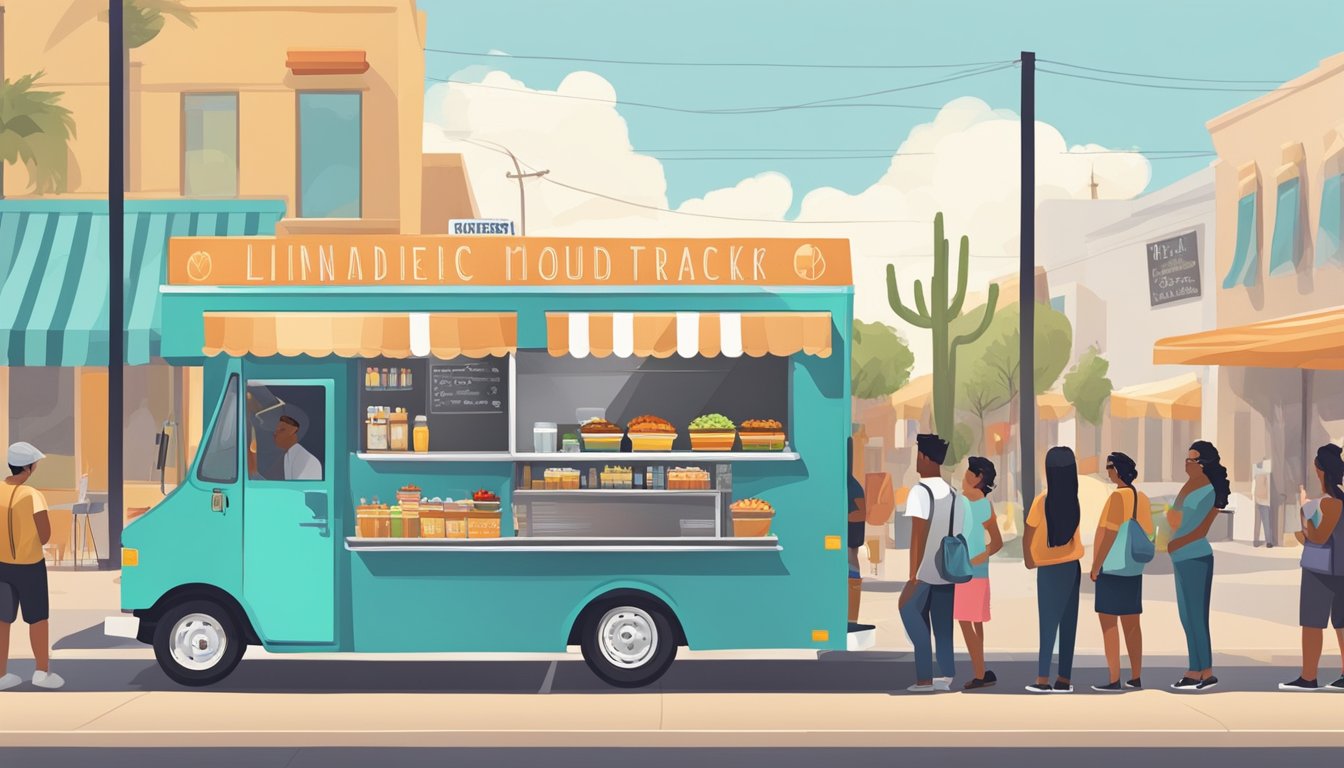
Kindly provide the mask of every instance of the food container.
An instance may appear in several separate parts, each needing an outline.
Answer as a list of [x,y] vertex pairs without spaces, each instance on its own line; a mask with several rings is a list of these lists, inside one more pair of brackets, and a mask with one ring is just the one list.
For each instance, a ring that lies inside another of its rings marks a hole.
[[762,512],[732,511],[733,533],[734,537],[742,538],[751,537],[764,537],[770,534],[771,523],[774,516],[774,512]]
[[403,509],[402,516],[403,536],[406,538],[421,538],[421,531],[422,525],[419,511],[415,510]]
[[402,452],[408,451],[410,446],[409,435],[408,415],[405,410],[399,409],[392,413],[389,419],[389,440],[388,444],[391,451]]
[[680,533],[682,537],[710,537],[714,536],[714,520],[702,520],[698,519],[688,520],[679,520],[680,524]]
[[691,447],[693,451],[706,451],[725,452],[732,451],[735,445],[737,433],[733,431],[720,431],[692,430],[690,433]]
[[580,445],[578,437],[572,434],[566,434],[562,441],[561,453],[576,453],[580,452]]
[[557,425],[553,422],[536,422],[533,429],[534,443],[534,451],[538,453],[557,453]]
[[445,513],[440,509],[438,510],[422,510],[419,515],[419,537],[424,538],[445,538]]
[[466,522],[467,539],[478,539],[499,538],[501,527],[501,514],[499,510],[489,511],[477,509],[467,513]]
[[403,538],[403,520],[402,511],[399,506],[392,506],[388,513],[389,519],[389,532],[387,535],[392,538]]
[[583,450],[591,452],[615,452],[620,450],[623,437],[623,433],[618,432],[614,433],[581,433]]
[[783,432],[744,432],[739,433],[742,450],[747,451],[783,451],[786,446],[786,439]]
[[677,436],[676,432],[661,432],[639,433],[633,432],[629,434],[633,451],[642,452],[670,452]]
[[357,512],[357,533],[360,538],[383,538],[388,536],[389,530],[389,517],[385,511],[369,510]]
[[501,501],[473,501],[472,506],[474,511],[483,512],[493,512],[498,513],[501,508]]

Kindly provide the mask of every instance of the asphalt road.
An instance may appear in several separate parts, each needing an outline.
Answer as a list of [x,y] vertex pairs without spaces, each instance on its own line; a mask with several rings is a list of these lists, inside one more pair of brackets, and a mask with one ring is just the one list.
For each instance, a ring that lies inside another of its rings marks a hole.
[[1090,768],[1128,768],[1142,764],[1188,768],[1263,768],[1270,765],[1331,765],[1338,759],[1338,750],[1324,749],[1092,749],[1002,749],[989,746],[951,749],[727,749],[675,748],[652,750],[624,749],[461,749],[456,750],[325,748],[291,749],[0,749],[0,765],[53,767],[84,766],[91,768],[140,768],[189,765],[198,768],[365,768],[374,764],[381,768],[464,766],[475,768],[516,768],[521,765],[548,768],[683,768],[687,765],[786,768],[812,768],[829,765],[857,768],[898,766],[968,766],[982,764],[996,768],[1032,768],[1086,765]]

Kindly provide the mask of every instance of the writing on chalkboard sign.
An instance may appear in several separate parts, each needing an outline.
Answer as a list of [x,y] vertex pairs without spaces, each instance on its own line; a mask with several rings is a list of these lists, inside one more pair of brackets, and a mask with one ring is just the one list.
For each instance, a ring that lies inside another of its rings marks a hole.
[[463,360],[431,366],[430,413],[434,415],[467,414],[503,414],[507,399],[505,363],[491,360]]
[[1150,282],[1150,305],[1154,307],[1200,297],[1201,289],[1197,232],[1193,231],[1177,236],[1146,245],[1148,271]]

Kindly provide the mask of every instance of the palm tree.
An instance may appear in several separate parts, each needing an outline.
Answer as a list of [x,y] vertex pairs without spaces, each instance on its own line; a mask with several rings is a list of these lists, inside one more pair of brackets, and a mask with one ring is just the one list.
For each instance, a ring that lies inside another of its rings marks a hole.
[[59,104],[61,92],[34,90],[43,72],[21,76],[17,81],[4,80],[0,85],[0,197],[3,197],[3,165],[21,163],[28,169],[31,189],[38,194],[65,191],[68,171],[68,143],[75,133],[75,124],[70,110]]

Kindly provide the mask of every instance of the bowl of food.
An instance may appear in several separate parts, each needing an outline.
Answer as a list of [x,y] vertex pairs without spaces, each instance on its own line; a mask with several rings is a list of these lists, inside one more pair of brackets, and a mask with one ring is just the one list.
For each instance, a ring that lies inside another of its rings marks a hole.
[[668,421],[659,417],[651,415],[643,415],[631,420],[627,425],[627,431],[631,440],[632,451],[659,451],[663,452],[671,451],[677,435],[676,428]]
[[772,419],[750,419],[742,422],[739,428],[739,434],[743,451],[783,451],[786,445],[786,440],[782,423]]
[[472,494],[472,506],[476,511],[487,512],[498,512],[501,508],[501,500],[497,495],[484,489],[479,489]]
[[736,425],[729,419],[721,414],[711,413],[695,418],[689,426],[692,451],[713,451],[724,452],[732,450],[736,441]]
[[744,538],[753,537],[764,537],[770,535],[770,529],[775,510],[770,503],[758,498],[746,498],[734,502],[729,506],[732,517],[734,537]]
[[579,430],[584,451],[608,452],[619,451],[625,433],[619,426],[608,421],[604,418],[594,417],[582,423]]

